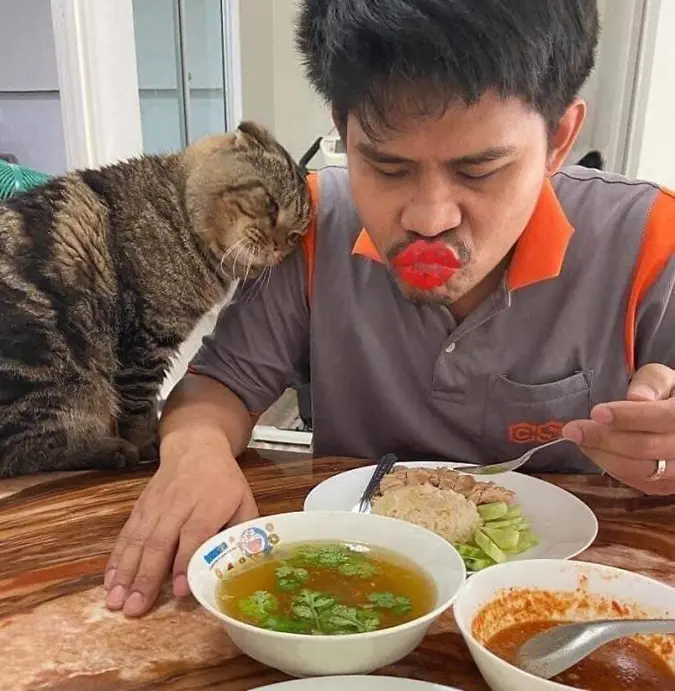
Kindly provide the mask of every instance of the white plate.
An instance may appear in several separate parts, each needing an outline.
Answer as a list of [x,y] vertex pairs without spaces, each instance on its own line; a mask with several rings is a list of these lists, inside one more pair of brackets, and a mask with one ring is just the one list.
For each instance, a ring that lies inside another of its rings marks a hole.
[[271,691],[344,691],[346,684],[351,691],[459,691],[458,689],[420,681],[392,677],[364,676],[340,676],[336,677],[324,677],[296,680],[258,688]]
[[[585,550],[595,539],[598,529],[597,519],[590,508],[572,494],[552,484],[531,476],[510,472],[505,474],[485,476],[485,480],[492,481],[516,493],[515,502],[521,506],[533,532],[539,539],[539,544],[524,553],[510,556],[509,561],[528,559],[570,559]],[[316,486],[307,496],[304,505],[304,511],[351,511],[358,501],[376,467],[372,466],[357,468],[334,476]],[[463,464],[457,463],[423,462],[402,462],[399,464],[414,468],[456,467],[460,471]]]

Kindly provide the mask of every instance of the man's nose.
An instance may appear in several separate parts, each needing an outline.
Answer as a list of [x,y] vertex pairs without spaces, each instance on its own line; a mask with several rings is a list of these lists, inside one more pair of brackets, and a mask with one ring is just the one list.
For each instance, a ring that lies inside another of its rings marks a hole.
[[421,184],[414,197],[405,207],[401,219],[403,227],[406,231],[427,237],[434,237],[458,227],[462,219],[461,209],[457,199],[457,195],[453,185],[449,184],[445,181]]

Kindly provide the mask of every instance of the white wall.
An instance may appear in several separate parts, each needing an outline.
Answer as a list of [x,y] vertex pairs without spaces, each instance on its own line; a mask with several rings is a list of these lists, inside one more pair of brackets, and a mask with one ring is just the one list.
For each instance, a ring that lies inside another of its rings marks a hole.
[[257,121],[271,129],[275,130],[275,120],[274,19],[273,0],[245,0],[240,2],[240,34],[242,81],[243,118]]
[[643,131],[639,133],[636,157],[637,176],[654,181],[675,189],[675,136],[673,128],[675,121],[675,21],[675,0],[661,0],[660,5],[650,19],[649,41],[653,41],[653,58],[644,85],[645,101],[643,111],[639,116],[643,124]]
[[327,135],[334,126],[328,108],[316,95],[306,80],[299,56],[294,44],[294,24],[297,12],[297,0],[274,0],[274,37],[275,127],[276,135],[296,159],[300,158],[317,137]]
[[601,23],[601,35],[595,69],[581,94],[588,104],[588,114],[586,123],[570,158],[575,159],[592,149],[599,149],[604,155],[608,169],[618,172],[625,172],[625,147],[629,124],[635,78],[641,19],[646,0],[598,0]]
[[[328,108],[315,94],[305,79],[299,55],[294,48],[293,28],[297,10],[297,0],[240,0],[240,27],[241,33],[243,100],[244,117],[257,120],[270,127],[277,137],[297,160],[301,157],[317,137],[328,134],[333,126]],[[312,162],[315,166],[319,160],[319,155]]]
[[67,168],[56,68],[56,58],[49,0],[0,0],[0,152],[16,154],[20,163],[50,174],[63,172]]

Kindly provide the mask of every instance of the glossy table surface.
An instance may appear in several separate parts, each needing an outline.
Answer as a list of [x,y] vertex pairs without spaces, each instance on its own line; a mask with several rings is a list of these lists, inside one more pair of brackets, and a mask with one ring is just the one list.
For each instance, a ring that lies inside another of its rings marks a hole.
[[[221,626],[198,607],[192,599],[177,603],[166,590],[155,608],[141,620],[126,620],[121,614],[108,612],[103,604],[102,571],[117,534],[155,467],[148,466],[122,474],[85,473],[49,474],[0,481],[0,689],[18,691],[41,689],[57,690],[221,689],[244,691],[283,680],[283,675],[244,656],[235,648]],[[675,585],[675,499],[663,497],[646,497],[604,476],[551,475],[543,477],[581,497],[598,515],[600,527],[596,543],[578,558],[634,570]],[[241,461],[263,515],[302,509],[304,498],[315,485],[333,474],[366,463],[355,459],[309,457],[265,451],[265,458],[249,452]],[[381,673],[433,681],[468,691],[487,690],[455,626],[450,612],[434,626],[418,651]]]

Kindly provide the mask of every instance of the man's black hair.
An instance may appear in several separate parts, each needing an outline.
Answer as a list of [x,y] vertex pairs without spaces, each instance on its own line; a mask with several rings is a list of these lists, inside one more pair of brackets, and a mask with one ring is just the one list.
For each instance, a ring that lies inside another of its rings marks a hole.
[[302,0],[297,26],[296,44],[302,54],[310,81],[321,96],[332,106],[339,126],[344,128],[348,113],[354,113],[367,132],[374,137],[374,126],[392,127],[397,114],[412,105],[420,116],[441,111],[457,98],[472,105],[491,89],[505,97],[519,97],[543,116],[550,128],[554,127],[593,69],[599,30],[597,0]]

